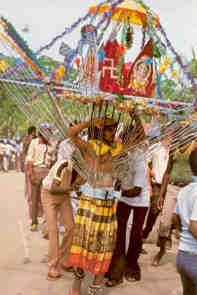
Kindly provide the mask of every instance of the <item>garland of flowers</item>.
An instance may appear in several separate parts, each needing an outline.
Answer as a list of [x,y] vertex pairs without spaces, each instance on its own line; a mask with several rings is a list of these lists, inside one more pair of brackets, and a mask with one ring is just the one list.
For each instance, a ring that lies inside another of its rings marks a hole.
[[[148,26],[147,33],[153,40],[154,44],[153,45],[153,52],[154,50],[157,56],[157,49],[159,52],[160,56],[165,55],[166,50],[163,45],[161,40],[156,31],[154,23],[152,14],[150,8],[141,0],[134,0],[141,5],[146,9],[147,13],[147,22]],[[166,42],[167,46],[171,51],[174,55],[176,60],[179,65],[190,82],[194,90],[197,91],[197,85],[193,77],[190,72],[187,71],[187,66],[185,66],[180,55],[178,54],[170,41],[167,36],[167,34],[161,24],[160,23],[159,29]],[[177,76],[175,72],[174,71],[174,76]],[[194,103],[195,104],[197,100],[197,98]]]
[[[81,23],[86,21],[90,16],[89,11],[84,17],[80,18],[76,21],[69,27],[66,27],[64,31],[60,34],[55,37],[46,45],[41,47],[36,53],[36,55],[40,55],[44,50],[48,50],[52,47],[53,47],[56,42],[60,39],[61,39],[65,36],[69,34]],[[110,13],[106,12],[104,14],[102,20],[98,24],[96,28],[97,29],[99,28],[101,24],[105,21],[107,17],[110,17],[112,13],[111,12],[117,5],[124,1],[125,0],[120,0],[114,3],[111,2],[114,2],[111,0],[107,0],[109,1],[105,1],[105,3],[111,3],[112,3],[112,4],[110,9]]]
[[49,50],[58,40],[63,38],[65,36],[71,33],[80,23],[86,21],[90,16],[88,12],[83,18],[80,18],[76,21],[69,27],[66,27],[64,31],[60,34],[55,37],[46,45],[41,47],[36,53],[36,55],[40,55],[44,50]]
[[146,42],[146,30],[144,26],[142,29],[142,40],[141,49],[142,51],[144,47]]
[[13,74],[18,73],[27,68],[28,66],[29,65],[25,62],[22,63],[13,67],[9,69],[5,72],[1,73],[0,77],[2,78],[6,78],[5,79],[12,75]]
[[97,7],[95,12],[92,16],[90,22],[90,24],[93,24],[94,21],[99,12],[100,8],[106,3],[110,3],[114,0],[108,0],[110,1],[105,1],[100,3]]
[[[110,8],[109,11],[105,12],[103,15],[103,16],[96,26],[94,27],[94,31],[97,32],[98,30],[104,22],[110,18],[116,6],[123,2],[125,0],[118,0],[113,3],[112,3]],[[70,66],[74,58],[78,53],[81,46],[81,38],[78,42],[76,49],[71,52],[73,53],[69,56],[68,57],[66,61],[67,67],[66,72],[66,76],[68,77],[70,69]],[[50,47],[54,45],[54,44],[57,40],[54,43],[54,40],[52,45],[52,41]],[[108,2],[112,2],[113,1],[109,0]],[[89,17],[89,14],[88,15]]]
[[174,55],[176,59],[176,60],[180,66],[184,73],[187,77],[190,82],[191,82],[192,86],[193,87],[196,92],[197,90],[197,84],[196,84],[194,79],[191,74],[191,73],[186,70],[187,68],[184,64],[181,57],[176,51],[168,38],[166,33],[163,27],[161,25],[159,29],[161,33],[164,37],[168,47]]
[[6,18],[1,17],[1,20],[5,23],[6,27],[4,28],[7,35],[11,37],[14,41],[26,54],[41,70],[46,73],[44,68],[42,66],[37,59],[35,54],[34,53],[29,47],[28,45],[18,33],[12,24],[5,19]]
[[147,25],[146,32],[153,41],[154,42],[153,47],[153,52],[154,50],[155,57],[159,57],[165,55],[166,50],[161,41],[157,33],[157,30],[156,30],[153,17],[150,7],[145,4],[142,0],[135,0],[135,2],[139,4],[146,10],[147,14]]

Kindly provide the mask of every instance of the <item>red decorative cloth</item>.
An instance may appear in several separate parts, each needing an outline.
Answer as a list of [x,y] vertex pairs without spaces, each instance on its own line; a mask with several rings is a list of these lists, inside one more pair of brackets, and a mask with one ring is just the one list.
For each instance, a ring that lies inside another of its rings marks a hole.
[[104,48],[105,56],[103,61],[100,65],[101,74],[100,83],[100,89],[107,92],[119,94],[125,94],[137,96],[151,97],[153,93],[156,83],[155,77],[154,66],[152,60],[153,56],[152,49],[152,40],[149,40],[141,52],[137,57],[133,63],[130,62],[123,65],[121,73],[121,80],[119,83],[118,78],[119,78],[117,70],[121,56],[125,54],[125,50],[124,45],[120,45],[117,40],[111,41],[109,40],[106,44]]

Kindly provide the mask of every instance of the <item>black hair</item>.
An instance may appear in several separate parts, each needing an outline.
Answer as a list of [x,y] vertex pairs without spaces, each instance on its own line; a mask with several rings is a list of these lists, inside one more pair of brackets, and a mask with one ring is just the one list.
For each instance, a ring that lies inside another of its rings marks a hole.
[[136,66],[137,70],[139,70],[140,65],[144,64],[146,67],[146,73],[148,73],[149,69],[148,65],[143,61],[139,62]]
[[194,176],[197,176],[197,148],[195,148],[191,153],[189,157],[189,161],[192,172]]
[[34,132],[36,132],[36,127],[34,126],[30,126],[28,129],[28,135],[30,135]]

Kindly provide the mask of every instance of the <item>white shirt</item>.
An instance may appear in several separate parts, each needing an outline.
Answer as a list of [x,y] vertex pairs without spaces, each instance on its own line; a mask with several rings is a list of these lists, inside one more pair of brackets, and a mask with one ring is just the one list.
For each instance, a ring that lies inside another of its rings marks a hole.
[[59,146],[58,153],[57,157],[58,161],[68,159],[66,160],[70,160],[72,156],[73,150],[74,152],[74,147],[70,139],[68,138],[61,142]]
[[188,231],[189,224],[191,220],[196,221],[197,221],[197,183],[190,183],[190,184],[181,189],[178,195],[177,200],[176,206],[174,210],[174,214],[175,212],[180,218],[181,219],[182,231],[180,235],[180,239],[179,250],[196,253],[197,255],[197,239],[195,239],[193,235]]
[[156,183],[161,184],[162,184],[162,180],[165,172],[167,168],[169,157],[169,149],[163,146],[162,143],[158,143],[150,147],[150,156],[149,161],[152,162],[152,169],[155,175],[154,179]]
[[[144,154],[141,151],[140,153],[131,155],[129,155],[129,165],[131,170],[128,174],[122,182],[121,189],[123,190],[127,190],[132,188],[136,186],[142,188],[140,195],[136,197],[132,198],[124,197],[124,196],[119,200],[131,206],[140,207],[149,207],[150,201],[149,192],[149,188],[147,174],[147,167]],[[133,171],[133,167],[135,171],[134,177],[134,179],[132,175]]]
[[29,146],[27,154],[26,161],[27,162],[29,161],[33,163],[34,166],[44,165],[42,164],[50,165],[51,163],[54,159],[54,150],[51,146],[38,142],[41,140],[38,138],[32,140]]
[[6,143],[8,144],[5,144],[5,155],[9,156],[9,158],[12,154],[13,153],[17,152],[16,151],[14,147],[10,144]]
[[4,155],[5,151],[5,144],[1,143],[0,144],[0,155]]

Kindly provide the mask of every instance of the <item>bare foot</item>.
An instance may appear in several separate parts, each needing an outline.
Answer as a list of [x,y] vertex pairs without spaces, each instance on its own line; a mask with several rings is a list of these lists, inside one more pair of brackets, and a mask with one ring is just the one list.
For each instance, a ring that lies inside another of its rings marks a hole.
[[160,266],[161,264],[161,259],[164,257],[162,256],[166,253],[161,252],[163,253],[160,252],[158,253],[157,254],[154,258],[152,264],[152,266]]
[[69,290],[69,295],[80,295],[80,290],[77,290],[71,287]]

